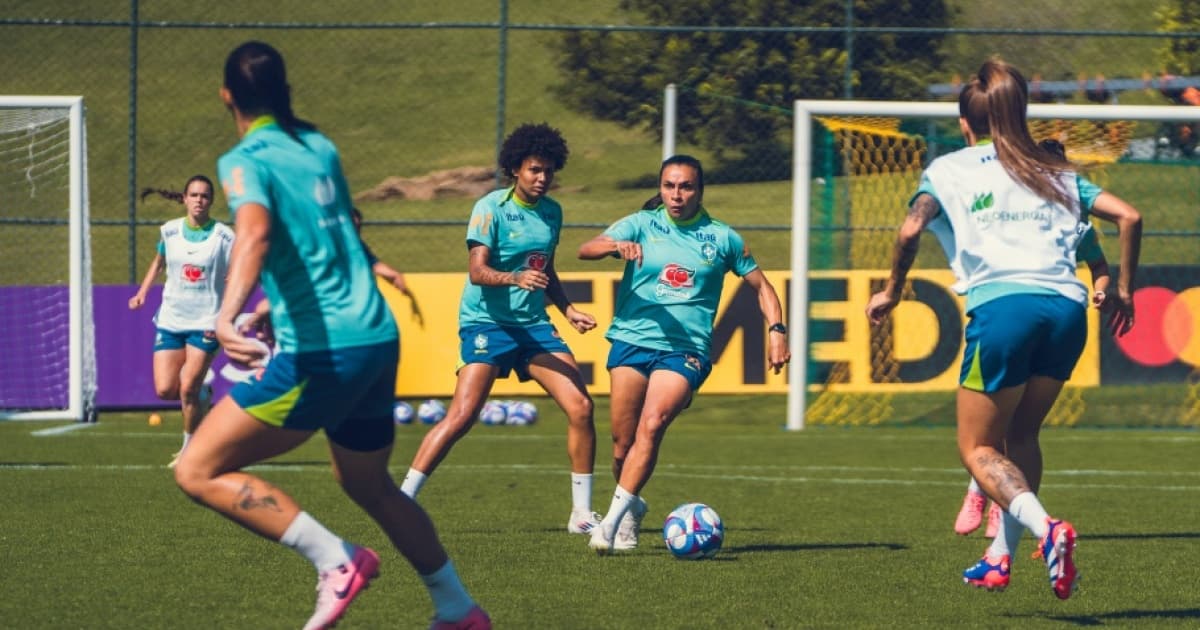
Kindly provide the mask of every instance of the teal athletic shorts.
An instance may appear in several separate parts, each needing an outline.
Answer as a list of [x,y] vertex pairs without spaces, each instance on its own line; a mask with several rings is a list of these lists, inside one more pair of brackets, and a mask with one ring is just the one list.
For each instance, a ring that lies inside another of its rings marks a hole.
[[277,354],[264,369],[246,381],[237,384],[229,391],[233,400],[248,413],[266,424],[284,428],[314,431],[323,428],[331,442],[355,451],[373,451],[390,445],[395,437],[392,411],[400,346],[396,339],[383,343],[334,350]]
[[960,384],[967,389],[989,392],[1026,383],[1031,376],[1044,376],[1064,381],[1068,380],[1086,344],[1087,332],[1086,308],[1082,305],[1063,296],[1038,294],[1014,294],[993,299],[971,310],[965,334],[966,344],[960,375]]

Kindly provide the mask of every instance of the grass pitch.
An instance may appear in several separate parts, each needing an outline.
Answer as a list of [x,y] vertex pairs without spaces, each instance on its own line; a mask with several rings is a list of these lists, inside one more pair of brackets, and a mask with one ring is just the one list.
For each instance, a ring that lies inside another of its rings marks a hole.
[[[783,432],[784,398],[770,396],[700,397],[668,432],[657,472],[643,493],[651,506],[639,550],[603,559],[589,552],[585,538],[564,533],[569,501],[564,418],[547,400],[538,399],[541,421],[532,427],[477,427],[459,444],[420,495],[472,594],[488,609],[498,628],[717,628],[1178,626],[1200,623],[1194,592],[1195,506],[1200,490],[1196,458],[1200,434],[1186,430],[1047,429],[1043,439],[1047,471],[1041,496],[1052,513],[1071,519],[1079,531],[1080,591],[1066,603],[1054,599],[1028,537],[1017,554],[1011,588],[999,595],[963,586],[959,573],[984,551],[984,537],[955,537],[951,527],[966,484],[949,427],[861,428],[818,427],[795,433]],[[149,427],[145,414],[106,414],[93,426],[0,422],[0,546],[6,596],[0,599],[1,625],[14,628],[296,628],[311,613],[315,576],[307,562],[285,548],[258,538],[189,501],[175,488],[165,464],[179,443],[179,414],[168,411],[161,427]],[[432,608],[418,579],[377,528],[344,497],[331,477],[322,436],[296,451],[253,470],[283,488],[336,533],[382,552],[382,577],[349,609],[343,628],[426,627]],[[686,501],[703,501],[717,509],[728,527],[725,547],[713,560],[693,562],[673,560],[655,529],[673,506]],[[608,507],[607,400],[598,399],[597,510]],[[426,427],[398,427],[392,473],[402,475]]]

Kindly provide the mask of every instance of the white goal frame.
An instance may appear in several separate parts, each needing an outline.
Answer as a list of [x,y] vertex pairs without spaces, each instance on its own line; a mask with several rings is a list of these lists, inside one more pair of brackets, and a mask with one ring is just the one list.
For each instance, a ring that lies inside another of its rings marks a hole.
[[0,108],[55,108],[68,110],[69,128],[69,181],[68,204],[69,217],[68,234],[69,240],[69,376],[68,405],[64,408],[15,411],[0,409],[0,420],[46,420],[67,419],[95,421],[96,372],[94,350],[94,327],[91,290],[90,237],[87,183],[85,110],[82,96],[0,96]]
[[[958,117],[958,102],[933,102],[798,100],[794,102],[792,237],[791,242],[791,291],[788,308],[790,318],[789,337],[792,360],[789,369],[789,376],[786,429],[801,430],[805,427],[805,413],[807,409],[809,298],[808,284],[809,260],[810,205],[812,180],[812,132],[813,116],[852,116],[919,117],[953,119]],[[1151,120],[1161,122],[1200,122],[1200,107],[1190,106],[1082,105],[1033,104],[1028,106],[1028,119]],[[906,200],[896,199],[898,213]]]

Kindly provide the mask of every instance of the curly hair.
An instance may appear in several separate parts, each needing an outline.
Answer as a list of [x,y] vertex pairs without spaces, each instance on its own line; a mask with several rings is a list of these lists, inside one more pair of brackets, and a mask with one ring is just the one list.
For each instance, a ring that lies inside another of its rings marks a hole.
[[501,148],[497,163],[507,176],[513,177],[527,158],[535,156],[551,161],[556,172],[565,166],[569,152],[567,145],[559,130],[552,127],[548,123],[534,124],[526,123],[516,128],[505,140]]

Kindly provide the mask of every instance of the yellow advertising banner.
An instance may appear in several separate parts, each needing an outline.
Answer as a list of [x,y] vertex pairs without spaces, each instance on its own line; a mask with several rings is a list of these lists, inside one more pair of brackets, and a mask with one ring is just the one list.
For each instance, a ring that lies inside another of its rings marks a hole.
[[[792,361],[808,360],[811,387],[824,387],[828,373],[839,375],[828,387],[849,392],[906,392],[954,390],[963,353],[964,300],[947,289],[954,279],[948,270],[915,270],[910,274],[914,298],[903,301],[883,328],[871,328],[864,313],[868,297],[887,279],[887,270],[816,271],[810,274],[810,357],[794,357]],[[396,390],[399,397],[447,397],[453,394],[460,341],[458,335],[458,305],[466,273],[405,273],[420,315],[410,300],[382,281],[380,286],[401,328],[401,357]],[[712,374],[701,390],[705,393],[785,393],[788,373],[772,374],[767,364],[767,331],[754,292],[734,276],[728,276],[714,326]],[[599,327],[585,335],[575,332],[552,306],[548,308],[552,321],[577,358],[591,394],[609,394],[609,380],[605,365],[610,344],[603,336],[612,318],[620,272],[559,272],[565,289],[577,309],[594,315]],[[1099,385],[1098,313],[1089,308],[1087,345],[1070,383],[1078,387]],[[514,376],[497,381],[492,393],[498,397],[542,394],[536,382],[519,383]],[[767,271],[767,277],[777,289],[786,309],[791,272]],[[872,365],[887,361],[899,367],[884,379]]]

